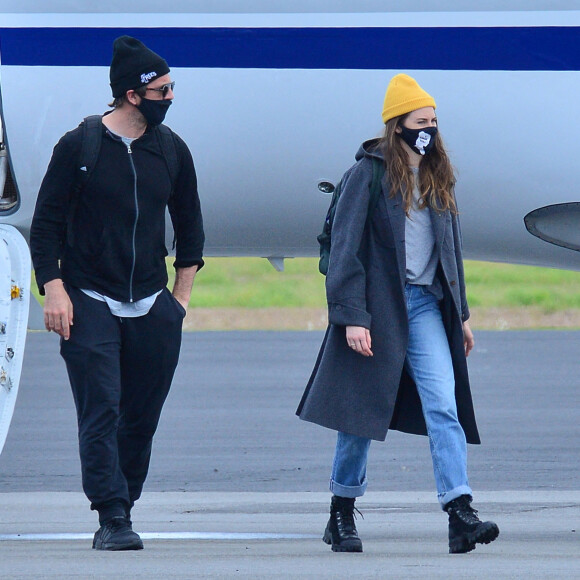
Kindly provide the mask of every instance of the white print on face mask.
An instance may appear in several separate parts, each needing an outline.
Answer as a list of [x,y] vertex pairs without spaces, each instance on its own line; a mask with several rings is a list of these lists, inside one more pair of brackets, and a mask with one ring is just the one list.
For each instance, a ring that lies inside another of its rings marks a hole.
[[425,149],[429,144],[431,139],[431,135],[422,131],[418,133],[418,137],[416,141],[415,146],[419,151],[421,155],[425,155]]

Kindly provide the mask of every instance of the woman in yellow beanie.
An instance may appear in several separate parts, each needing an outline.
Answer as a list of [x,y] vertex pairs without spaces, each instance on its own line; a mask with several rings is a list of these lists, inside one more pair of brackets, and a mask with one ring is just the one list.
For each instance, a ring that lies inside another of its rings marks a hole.
[[[331,498],[330,517],[323,538],[337,552],[362,552],[362,545],[354,521],[354,499],[363,495],[367,487],[366,468],[371,440],[385,440],[388,428],[428,436],[439,502],[449,517],[449,552],[460,553],[472,551],[478,543],[490,543],[500,532],[494,522],[481,522],[471,505],[472,493],[467,476],[466,443],[480,443],[471,397],[466,359],[474,344],[466,298],[459,223],[453,190],[455,177],[438,130],[434,99],[412,77],[400,73],[389,82],[382,112],[385,129],[383,137],[365,142],[356,154],[356,163],[345,174],[332,228],[332,241],[326,284],[330,323],[315,366],[297,412],[300,418],[339,431],[330,482]],[[370,199],[375,168],[384,173],[382,191],[375,207]]]

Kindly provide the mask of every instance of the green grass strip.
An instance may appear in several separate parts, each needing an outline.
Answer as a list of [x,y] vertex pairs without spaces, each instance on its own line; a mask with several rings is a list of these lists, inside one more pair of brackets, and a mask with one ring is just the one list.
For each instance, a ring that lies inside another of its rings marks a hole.
[[[308,307],[326,307],[324,282],[325,278],[317,271],[318,260],[314,258],[286,259],[284,272],[277,272],[264,258],[206,258],[206,265],[196,278],[190,306],[195,307],[213,308],[236,307],[243,308]],[[518,307],[535,306],[546,312],[553,312],[571,309],[580,309],[580,272],[535,267],[472,261],[465,261],[467,291],[470,307]],[[171,258],[167,260],[170,289],[173,284],[174,271]],[[33,284],[32,292],[38,297],[37,286]]]

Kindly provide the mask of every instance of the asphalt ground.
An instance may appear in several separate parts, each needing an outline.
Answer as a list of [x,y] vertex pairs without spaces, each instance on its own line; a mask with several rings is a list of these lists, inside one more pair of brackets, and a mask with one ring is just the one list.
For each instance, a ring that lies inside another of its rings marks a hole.
[[145,551],[113,554],[91,551],[91,539],[98,523],[81,491],[74,408],[56,337],[45,333],[29,333],[18,402],[0,463],[0,577],[5,578],[251,578],[333,578],[353,576],[371,578],[580,578],[580,462],[578,362],[580,331],[477,332],[475,350],[469,358],[473,394],[483,445],[469,447],[469,475],[480,517],[496,521],[502,530],[499,539],[466,555],[447,555],[446,518],[436,503],[427,439],[391,432],[384,443],[373,443],[369,457],[369,492],[357,502],[365,518],[356,521],[365,548],[364,554],[334,554],[320,540],[329,511],[327,485],[336,434],[298,420],[293,414],[316,358],[322,332],[254,332],[185,333],[180,365],[156,435],[150,473],[143,496],[133,512],[136,531],[143,532]]

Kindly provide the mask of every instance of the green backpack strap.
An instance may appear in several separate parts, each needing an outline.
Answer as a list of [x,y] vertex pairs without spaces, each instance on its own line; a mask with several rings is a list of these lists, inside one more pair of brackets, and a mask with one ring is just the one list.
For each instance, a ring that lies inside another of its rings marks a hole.
[[[338,201],[342,191],[342,178],[335,189],[325,220],[322,233],[317,236],[320,248],[319,270],[323,275],[327,275],[330,254],[331,240],[331,232]],[[367,222],[370,222],[382,192],[382,180],[385,172],[383,160],[372,158],[373,170],[372,180],[369,186],[370,195],[367,216]]]
[[325,218],[322,232],[317,237],[320,252],[319,271],[321,274],[326,275],[328,270],[331,242],[331,232],[337,205],[342,189],[342,178],[337,184],[332,195],[331,202]]

